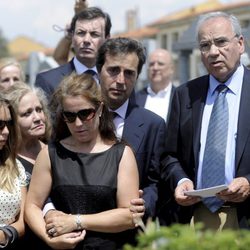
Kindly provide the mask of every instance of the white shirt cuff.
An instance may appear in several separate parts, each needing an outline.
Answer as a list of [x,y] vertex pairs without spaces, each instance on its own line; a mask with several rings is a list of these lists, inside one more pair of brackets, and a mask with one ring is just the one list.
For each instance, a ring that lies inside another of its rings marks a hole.
[[47,212],[51,210],[55,210],[56,209],[52,202],[49,202],[48,204],[47,202],[43,208],[42,212],[43,214],[43,218],[45,216]]
[[182,178],[177,184],[177,186],[181,184],[185,181],[187,180],[192,181],[188,178]]

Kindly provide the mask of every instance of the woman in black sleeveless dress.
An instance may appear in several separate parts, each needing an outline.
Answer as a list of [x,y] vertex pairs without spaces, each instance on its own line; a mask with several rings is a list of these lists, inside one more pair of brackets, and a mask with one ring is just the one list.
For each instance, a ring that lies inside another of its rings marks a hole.
[[[52,248],[63,249],[92,249],[113,250],[122,248],[120,242],[124,242],[123,231],[135,228],[132,214],[129,208],[131,198],[138,198],[138,172],[135,157],[130,147],[123,142],[118,141],[115,135],[111,118],[108,110],[103,102],[99,86],[89,74],[78,75],[72,74],[64,79],[55,93],[53,100],[57,110],[54,141],[41,151],[35,164],[33,172],[25,209],[27,221],[32,230]],[[41,211],[44,203],[49,194],[57,210],[63,211],[45,223]]]

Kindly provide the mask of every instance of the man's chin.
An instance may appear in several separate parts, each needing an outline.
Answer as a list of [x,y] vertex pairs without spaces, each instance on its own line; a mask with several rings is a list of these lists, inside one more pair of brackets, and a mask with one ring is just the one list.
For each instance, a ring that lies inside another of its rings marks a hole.
[[124,102],[124,99],[122,98],[118,98],[120,97],[116,96],[113,95],[109,97],[109,105],[111,109],[116,109],[120,107]]

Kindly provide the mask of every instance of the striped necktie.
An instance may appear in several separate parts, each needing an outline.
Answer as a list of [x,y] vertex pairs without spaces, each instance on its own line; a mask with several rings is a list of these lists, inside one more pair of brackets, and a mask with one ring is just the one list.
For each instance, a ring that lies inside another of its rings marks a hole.
[[[218,185],[225,184],[225,161],[227,141],[228,127],[228,121],[229,117],[228,106],[226,95],[228,88],[224,84],[220,84],[216,90],[218,94],[215,100],[209,122],[203,160],[201,181],[202,179],[202,188],[206,188]],[[211,197],[203,199],[203,203],[208,207],[211,212],[217,211],[222,205],[224,202],[216,197]]]

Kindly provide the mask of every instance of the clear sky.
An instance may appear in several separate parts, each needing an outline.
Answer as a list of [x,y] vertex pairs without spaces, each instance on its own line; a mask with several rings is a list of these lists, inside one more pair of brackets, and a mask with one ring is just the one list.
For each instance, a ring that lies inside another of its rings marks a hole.
[[[57,25],[64,28],[67,23],[69,23],[73,14],[73,8],[75,0],[0,0],[0,28],[4,36],[9,40],[16,38],[17,36],[24,35],[29,37],[47,46],[54,47],[62,36],[64,33],[53,30],[53,26]],[[162,17],[163,16],[206,1],[198,0],[131,0],[88,0],[89,6],[98,6],[110,14],[113,26],[112,27],[112,32],[125,31],[125,14],[128,9],[138,9],[139,22],[141,26],[148,24]],[[226,3],[242,1],[244,0],[219,0],[222,2]]]

